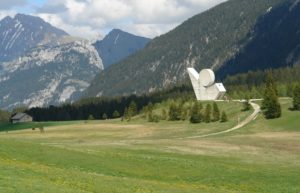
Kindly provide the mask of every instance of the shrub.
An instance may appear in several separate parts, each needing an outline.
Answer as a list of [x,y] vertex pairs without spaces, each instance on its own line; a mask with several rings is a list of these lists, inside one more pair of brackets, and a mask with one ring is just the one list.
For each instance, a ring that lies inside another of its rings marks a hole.
[[213,121],[215,122],[220,120],[220,111],[218,106],[216,102],[214,102],[213,105]]
[[167,112],[164,108],[162,111],[162,114],[161,119],[163,120],[167,120],[168,119]]
[[300,110],[300,86],[299,84],[295,86],[293,94],[293,110]]
[[228,118],[226,112],[223,111],[221,117],[221,122],[227,122],[228,120]]
[[161,117],[160,116],[155,114],[152,114],[148,116],[148,121],[151,122],[156,122],[156,123],[160,121],[161,119]]
[[243,103],[243,107],[242,111],[248,111],[252,108],[251,107],[249,96],[247,96],[246,95],[245,100]]
[[191,111],[190,115],[191,113],[190,122],[193,123],[201,123],[202,121],[202,117],[203,119],[202,115],[201,110],[199,107],[199,103],[197,102],[196,101],[192,107]]
[[177,105],[174,103],[172,103],[169,108],[169,120],[172,121],[177,121],[181,120],[182,110],[182,106],[178,105]]
[[120,113],[118,111],[114,111],[113,114],[113,118],[119,118],[120,117]]

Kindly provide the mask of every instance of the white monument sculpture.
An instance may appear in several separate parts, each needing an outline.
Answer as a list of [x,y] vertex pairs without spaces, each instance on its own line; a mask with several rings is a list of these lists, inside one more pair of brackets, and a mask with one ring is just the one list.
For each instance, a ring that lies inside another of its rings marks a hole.
[[222,83],[215,83],[215,76],[214,72],[210,69],[204,69],[199,73],[193,68],[187,68],[193,87],[197,100],[202,101],[208,101],[221,99],[225,94],[226,90]]

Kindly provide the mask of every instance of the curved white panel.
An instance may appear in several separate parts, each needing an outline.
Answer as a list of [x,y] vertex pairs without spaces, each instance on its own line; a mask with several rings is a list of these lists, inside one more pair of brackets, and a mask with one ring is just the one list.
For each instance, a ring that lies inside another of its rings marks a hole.
[[205,87],[206,87],[210,86],[214,84],[215,78],[214,72],[210,69],[203,69],[199,74],[199,80],[201,85]]

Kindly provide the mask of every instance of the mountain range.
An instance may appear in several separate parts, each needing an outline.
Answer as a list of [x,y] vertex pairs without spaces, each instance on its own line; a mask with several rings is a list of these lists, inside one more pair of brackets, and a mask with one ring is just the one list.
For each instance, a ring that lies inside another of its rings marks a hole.
[[[0,21],[0,38],[1,42],[0,49],[0,108],[10,109],[21,106],[36,107],[52,105],[57,105],[62,103],[75,101],[80,98],[81,94],[89,85],[94,76],[104,69],[103,63],[99,53],[106,53],[105,50],[112,50],[109,56],[105,57],[105,61],[115,59],[120,60],[138,50],[141,45],[137,42],[143,38],[137,37],[135,42],[135,36],[131,35],[120,30],[115,30],[102,40],[95,44],[104,44],[108,46],[106,49],[103,45],[99,51],[88,41],[84,39],[71,36],[62,30],[54,27],[40,18],[28,15],[18,14],[14,18],[6,17]],[[118,31],[118,40],[110,38]],[[126,40],[131,37],[130,41]]]
[[109,96],[147,93],[162,89],[176,84],[188,81],[187,67],[194,67],[198,70],[205,68],[211,68],[217,72],[217,78],[223,78],[230,74],[258,69],[273,68],[281,66],[292,65],[299,61],[299,33],[300,29],[299,24],[300,4],[298,0],[229,0],[207,11],[197,15],[189,19],[171,31],[163,35],[152,40],[144,49],[99,73],[92,82],[90,86],[85,93],[85,96]]
[[50,105],[62,103],[78,99],[82,91],[86,89],[96,73],[103,69],[103,66],[100,58],[95,48],[83,40],[79,41],[67,41],[58,46],[41,46],[32,50],[22,57],[9,62],[2,63],[3,70],[0,74],[0,89],[1,105],[7,108],[11,108],[19,106],[25,106],[32,107]]
[[0,108],[12,108],[25,105],[30,107],[54,105],[77,100],[82,97],[110,96],[149,93],[181,83],[188,83],[187,67],[195,67],[198,71],[204,68],[211,68],[216,71],[217,79],[223,79],[229,75],[252,70],[274,68],[300,64],[300,0],[229,0],[211,9],[189,19],[171,31],[152,40],[127,33],[117,29],[110,32],[107,36],[93,44],[85,39],[73,37],[39,18],[26,15],[18,14],[13,18],[7,17],[0,21],[0,40],[2,40],[0,48]]

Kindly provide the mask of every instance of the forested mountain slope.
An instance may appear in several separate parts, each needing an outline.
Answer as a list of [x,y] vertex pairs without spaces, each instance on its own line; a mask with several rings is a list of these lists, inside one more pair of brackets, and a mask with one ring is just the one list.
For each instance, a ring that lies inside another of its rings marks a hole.
[[294,1],[278,0],[229,0],[201,14],[194,16],[173,30],[166,34],[154,39],[142,50],[136,54],[114,65],[97,75],[89,88],[86,92],[85,96],[106,96],[148,92],[163,88],[185,80],[187,76],[186,67],[194,67],[198,70],[202,68],[212,68],[216,70],[242,50],[250,42],[249,36],[257,22],[262,16],[268,14],[283,2],[294,3]]
[[145,47],[150,40],[150,39],[133,35],[133,34],[128,33],[118,29],[114,29],[107,35],[106,35],[104,39],[96,42],[94,45],[98,52],[102,60],[105,69],[106,68],[108,67],[112,64],[116,63],[125,58],[135,53],[139,50]]
[[270,9],[268,14],[263,15],[258,21],[254,28],[247,37],[248,42],[244,48],[235,56],[224,64],[219,70],[219,75],[223,77],[241,72],[246,72],[249,70],[258,70],[272,68],[276,68],[284,66],[292,66],[300,63],[300,0],[295,1],[287,1],[280,6]]

